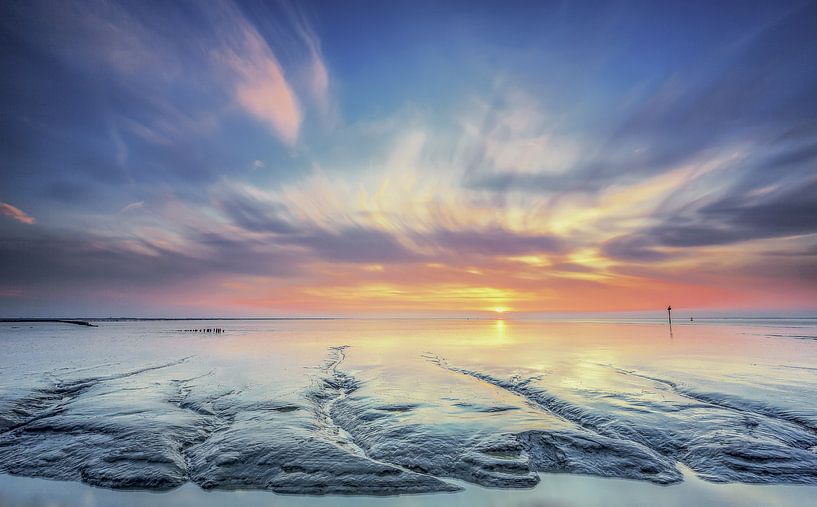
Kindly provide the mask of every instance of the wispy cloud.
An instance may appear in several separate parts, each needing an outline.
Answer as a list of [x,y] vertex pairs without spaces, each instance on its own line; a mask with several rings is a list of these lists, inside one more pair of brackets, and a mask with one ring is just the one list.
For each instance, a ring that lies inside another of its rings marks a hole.
[[35,223],[36,219],[18,208],[8,203],[0,202],[0,214],[4,215],[13,219],[19,222],[31,225]]
[[326,121],[333,121],[332,116],[335,112],[330,93],[330,77],[321,47],[321,41],[303,11],[295,4],[285,3],[281,3],[287,13],[291,26],[308,50],[309,57],[308,72],[308,81],[309,89],[321,114]]
[[119,214],[123,214],[128,212],[131,211],[143,208],[145,204],[144,201],[138,201],[136,202],[132,202],[123,207],[119,212]]
[[[235,306],[289,311],[482,309],[497,306],[527,310],[607,310],[645,308],[671,292],[674,304],[792,304],[796,295],[814,295],[817,195],[814,167],[817,158],[815,41],[812,4],[791,15],[771,5],[683,7],[655,36],[655,10],[615,5],[600,11],[568,2],[554,18],[535,10],[470,10],[465,24],[456,5],[437,16],[411,6],[372,13],[365,31],[345,7],[327,3],[213,1],[192,4],[65,0],[1,5],[0,28],[8,40],[0,68],[10,78],[1,96],[0,141],[4,155],[0,184],[10,201],[32,207],[41,223],[16,207],[0,202],[0,280],[24,290],[24,298],[81,288],[97,294],[136,290],[145,301],[173,304],[167,294],[234,312]],[[703,11],[709,21],[688,29]]]
[[284,70],[263,37],[247,23],[242,23],[237,46],[226,49],[216,55],[235,75],[235,84],[234,95],[237,102],[248,112],[264,123],[286,144],[292,146],[297,142],[302,120],[302,113],[296,95],[286,77]]

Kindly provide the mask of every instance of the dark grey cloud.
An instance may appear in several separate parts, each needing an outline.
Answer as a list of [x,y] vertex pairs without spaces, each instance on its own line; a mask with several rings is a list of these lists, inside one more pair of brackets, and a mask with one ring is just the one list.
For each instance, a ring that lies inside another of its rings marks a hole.
[[729,195],[698,210],[692,221],[668,217],[663,224],[648,231],[647,236],[655,238],[657,243],[668,246],[689,247],[724,244],[749,240],[813,234],[817,232],[817,177],[811,181],[783,191],[778,191],[764,197],[740,196]]
[[176,284],[233,274],[287,277],[299,273],[300,256],[265,244],[233,239],[217,235],[200,235],[190,240],[187,253],[167,249],[142,239],[112,238],[81,232],[52,233],[40,230],[13,234],[5,227],[3,240],[0,244],[0,279],[5,286],[27,289],[50,289],[59,287],[94,288],[133,287],[166,287]]
[[801,247],[800,246],[788,249],[776,249],[766,252],[766,255],[774,256],[793,257],[813,257],[816,265],[817,263],[817,238],[814,238],[814,242],[809,245]]
[[671,214],[661,217],[659,225],[608,241],[603,247],[605,254],[612,257],[631,260],[656,261],[666,259],[669,254],[656,250],[657,247],[689,248],[729,244],[747,241],[817,234],[817,177],[787,188],[769,190],[768,194],[755,196],[751,190],[739,195],[728,195],[694,210],[685,209],[680,215]]
[[[677,270],[645,263],[623,263],[612,268],[612,272],[618,275],[665,281],[669,283],[715,285],[725,288],[735,288],[731,284],[738,280],[742,281],[744,287],[750,287],[761,290],[774,288],[778,290],[781,286],[798,287],[812,289],[817,276],[817,257],[813,255],[781,255],[775,250],[758,250],[753,252],[752,257],[711,259],[696,263],[695,269]],[[757,279],[766,279],[758,285]]]
[[259,239],[250,239],[243,237],[233,237],[225,233],[208,233],[195,235],[191,239],[193,244],[206,247],[205,253],[200,259],[201,267],[215,273],[254,275],[277,277],[287,277],[302,273],[300,266],[305,259],[302,253],[294,251],[276,243]]
[[605,256],[618,259],[647,262],[664,260],[671,256],[667,253],[656,250],[656,245],[651,238],[645,237],[638,235],[628,235],[615,238],[602,245],[602,250]]
[[407,262],[418,259],[418,255],[404,247],[393,235],[388,232],[362,226],[346,226],[333,230],[322,228],[313,224],[297,225],[283,218],[287,213],[286,206],[273,202],[261,202],[249,196],[237,193],[228,193],[218,199],[218,205],[233,224],[247,231],[261,234],[259,241],[284,247],[294,247],[308,250],[310,258],[331,261],[358,263],[384,263]]
[[581,264],[578,264],[570,262],[557,262],[550,267],[553,271],[558,272],[585,273],[595,272],[595,269],[593,267]]
[[264,233],[291,234],[298,230],[278,215],[285,213],[285,208],[281,205],[276,205],[269,203],[261,203],[244,196],[233,195],[218,201],[221,208],[234,224],[248,231]]
[[289,237],[284,240],[311,249],[315,256],[323,260],[356,263],[386,263],[409,262],[418,260],[419,256],[406,248],[389,233],[377,230],[360,227],[348,227],[335,231],[330,231],[316,228]]
[[417,243],[448,251],[460,256],[484,255],[489,256],[506,256],[530,254],[562,252],[566,247],[565,241],[554,235],[534,235],[517,233],[500,228],[492,228],[483,230],[460,230],[440,229],[429,234],[421,234],[415,235],[414,239]]

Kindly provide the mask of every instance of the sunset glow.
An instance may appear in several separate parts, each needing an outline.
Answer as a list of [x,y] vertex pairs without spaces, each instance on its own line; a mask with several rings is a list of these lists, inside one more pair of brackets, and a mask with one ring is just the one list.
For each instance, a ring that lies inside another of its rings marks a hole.
[[686,0],[380,0],[2,0],[0,15],[0,346],[0,505],[188,506],[493,507],[632,505],[750,507],[807,505],[817,496],[817,55],[817,0],[694,2]]
[[429,315],[484,316],[573,312],[660,311],[670,302],[678,308],[714,311],[808,311],[817,309],[817,173],[814,90],[817,80],[814,6],[747,5],[725,12],[702,5],[658,13],[655,6],[552,4],[507,9],[482,5],[427,9],[369,4],[350,13],[340,4],[202,2],[188,9],[168,4],[33,2],[16,4],[3,26],[3,155],[0,178],[0,314],[31,314],[280,316],[297,315]]

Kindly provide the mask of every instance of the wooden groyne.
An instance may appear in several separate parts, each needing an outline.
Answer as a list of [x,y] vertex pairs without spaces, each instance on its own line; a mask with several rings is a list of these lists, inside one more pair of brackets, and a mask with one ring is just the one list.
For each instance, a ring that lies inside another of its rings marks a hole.
[[204,328],[202,329],[180,329],[176,331],[181,332],[188,332],[209,333],[223,333],[225,329],[219,328]]

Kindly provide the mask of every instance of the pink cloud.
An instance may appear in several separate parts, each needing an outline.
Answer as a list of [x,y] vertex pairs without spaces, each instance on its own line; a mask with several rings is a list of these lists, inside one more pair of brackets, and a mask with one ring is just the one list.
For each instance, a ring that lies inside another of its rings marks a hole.
[[238,78],[234,93],[237,101],[244,109],[267,125],[282,141],[291,146],[297,142],[302,118],[302,114],[296,96],[286,78],[283,69],[265,41],[252,27],[243,26],[243,41],[240,46],[223,55],[225,61],[232,71],[236,73]]
[[30,216],[18,208],[10,204],[0,202],[0,214],[7,216],[22,223],[29,224],[33,224],[37,221],[35,218]]

